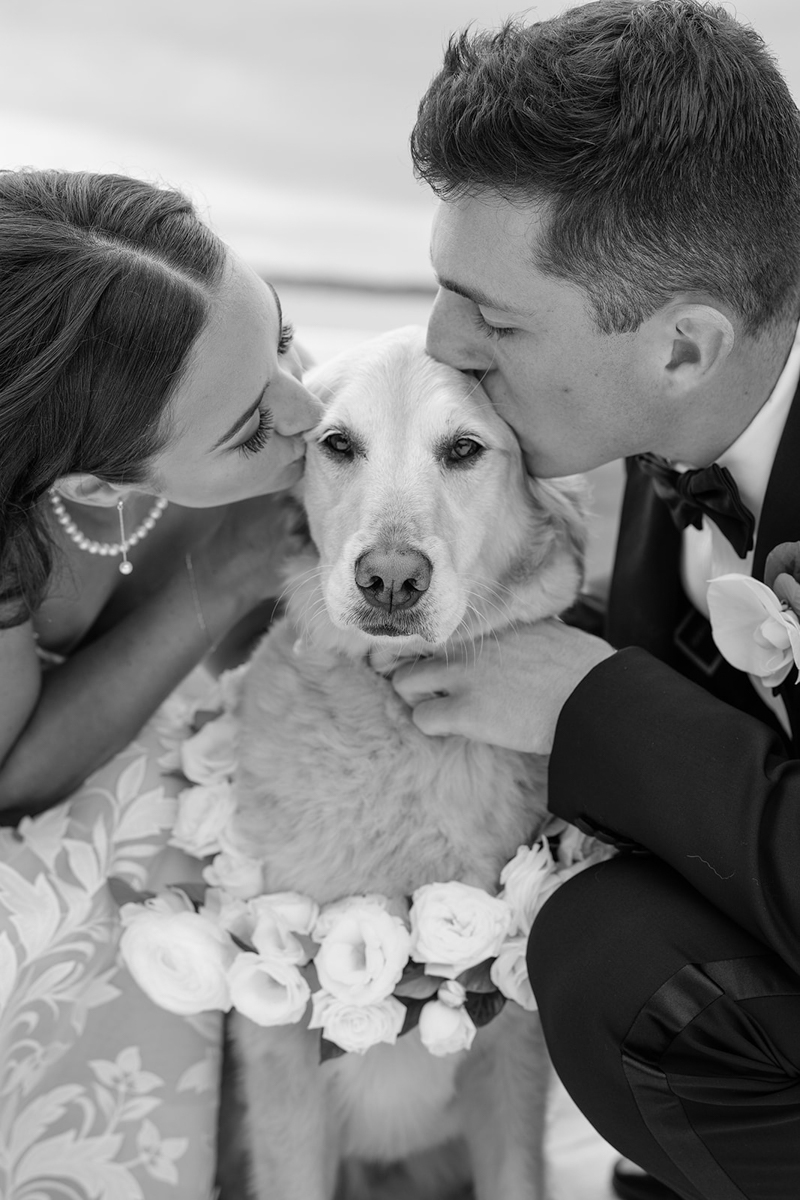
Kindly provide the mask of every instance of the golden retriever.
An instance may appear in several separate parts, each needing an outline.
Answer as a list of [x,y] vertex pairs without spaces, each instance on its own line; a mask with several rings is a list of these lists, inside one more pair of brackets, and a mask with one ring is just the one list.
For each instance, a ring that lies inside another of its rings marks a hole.
[[[479,657],[482,640],[514,625],[559,613],[571,604],[579,588],[584,532],[582,480],[530,480],[513,433],[494,411],[477,381],[426,356],[422,330],[407,328],[384,335],[315,369],[307,382],[326,404],[324,419],[309,439],[303,498],[315,550],[292,564],[287,612],[267,634],[252,660],[242,699],[237,841],[265,864],[266,891],[300,891],[322,904],[353,894],[383,893],[403,908],[416,888],[434,881],[460,880],[496,893],[500,869],[546,820],[543,761],[458,737],[429,738],[420,733],[385,675],[393,661],[468,643]],[[254,1193],[261,1200],[374,1200],[379,1196],[444,1200],[472,1186],[479,1200],[540,1200],[543,1193],[542,1135],[548,1070],[537,1017],[510,1001],[492,1022],[480,1028],[471,1049],[442,1058],[428,1054],[414,1028],[395,1042],[320,1063],[320,1036],[304,1023],[265,1029],[235,1015],[234,1039],[247,1106]]]

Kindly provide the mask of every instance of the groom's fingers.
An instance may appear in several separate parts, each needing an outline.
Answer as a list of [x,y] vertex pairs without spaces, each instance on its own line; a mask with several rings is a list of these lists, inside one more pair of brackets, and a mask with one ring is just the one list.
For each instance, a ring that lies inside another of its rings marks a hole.
[[392,676],[392,683],[396,691],[407,704],[414,708],[422,699],[447,696],[453,681],[452,676],[454,668],[437,660],[430,659],[399,666]]
[[460,708],[458,701],[448,696],[423,699],[414,705],[412,715],[413,722],[426,736],[445,736],[454,734],[469,735],[460,727],[458,719]]

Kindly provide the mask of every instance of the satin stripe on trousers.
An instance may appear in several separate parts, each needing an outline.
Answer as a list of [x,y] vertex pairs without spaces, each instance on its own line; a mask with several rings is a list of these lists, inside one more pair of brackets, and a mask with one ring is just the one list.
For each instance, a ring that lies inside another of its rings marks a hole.
[[676,873],[649,855],[624,855],[574,877],[548,900],[538,917],[529,944],[529,969],[554,1067],[579,1107],[604,1138],[687,1200],[800,1200],[800,979],[760,943],[711,906]]

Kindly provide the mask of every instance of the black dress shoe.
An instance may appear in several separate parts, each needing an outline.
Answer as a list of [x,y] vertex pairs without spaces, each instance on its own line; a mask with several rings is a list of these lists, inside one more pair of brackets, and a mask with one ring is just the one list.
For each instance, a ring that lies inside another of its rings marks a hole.
[[621,1170],[618,1162],[612,1171],[611,1186],[613,1191],[620,1200],[680,1200],[678,1194],[669,1187],[647,1174],[632,1173]]

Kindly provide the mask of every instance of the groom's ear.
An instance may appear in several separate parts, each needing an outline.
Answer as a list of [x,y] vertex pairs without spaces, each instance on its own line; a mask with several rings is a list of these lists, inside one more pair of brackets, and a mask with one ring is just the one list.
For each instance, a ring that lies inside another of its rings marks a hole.
[[726,362],[735,344],[735,333],[733,325],[726,315],[712,305],[683,303],[670,307],[665,325],[664,348],[664,369],[673,377],[672,382],[684,388],[690,388],[705,380]]
[[61,477],[55,482],[55,490],[68,499],[81,504],[108,507],[116,506],[120,499],[123,499],[135,489],[130,485],[118,485],[109,483],[90,473],[75,473]]

